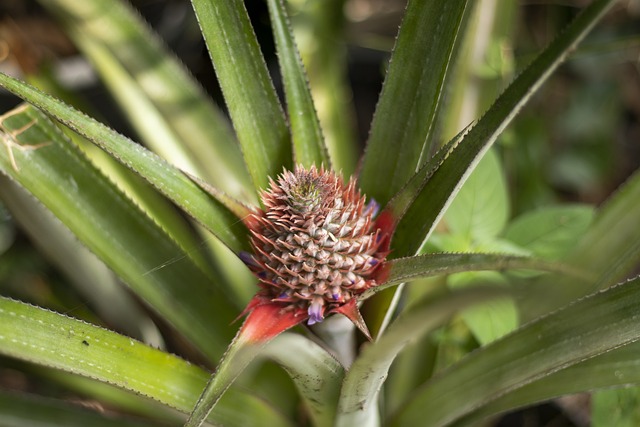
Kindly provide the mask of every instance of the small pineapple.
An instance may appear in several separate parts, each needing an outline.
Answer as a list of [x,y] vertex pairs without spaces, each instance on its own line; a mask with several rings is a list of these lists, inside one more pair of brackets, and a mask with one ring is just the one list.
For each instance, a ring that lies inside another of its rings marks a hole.
[[343,313],[368,335],[356,305],[356,297],[367,289],[377,285],[373,275],[387,254],[380,250],[383,237],[373,219],[379,208],[373,200],[367,203],[357,188],[354,179],[345,184],[335,173],[313,167],[308,170],[298,166],[294,172],[284,171],[276,181],[271,180],[269,189],[261,194],[265,210],[254,214],[248,222],[254,255],[243,254],[243,259],[260,280],[259,284],[262,289],[247,310],[261,304],[279,303],[284,310],[294,310],[311,325],[322,321],[326,315],[333,313]]

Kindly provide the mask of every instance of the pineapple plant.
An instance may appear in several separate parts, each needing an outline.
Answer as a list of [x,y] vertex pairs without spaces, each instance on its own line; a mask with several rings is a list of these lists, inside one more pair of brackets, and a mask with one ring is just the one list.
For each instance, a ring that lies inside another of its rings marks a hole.
[[[0,150],[4,204],[58,264],[95,309],[78,319],[5,296],[0,297],[0,353],[28,373],[119,410],[113,417],[49,399],[2,391],[0,422],[23,426],[46,420],[52,425],[157,425],[292,426],[465,425],[564,394],[640,384],[636,369],[640,291],[632,274],[638,263],[637,199],[640,183],[637,172],[597,211],[583,207],[551,216],[571,232],[554,243],[555,257],[543,256],[525,242],[549,236],[535,233],[544,221],[506,225],[506,207],[496,216],[470,204],[485,181],[500,188],[499,163],[491,146],[532,96],[616,2],[612,0],[593,0],[512,82],[482,116],[438,130],[457,119],[455,97],[479,20],[489,5],[468,1],[409,1],[394,46],[364,153],[357,163],[355,145],[338,118],[349,117],[340,50],[330,44],[318,47],[304,37],[304,18],[292,26],[296,13],[330,29],[343,2],[267,2],[284,87],[285,115],[242,1],[193,0],[192,5],[213,63],[233,127],[129,6],[121,2],[40,0],[102,76],[147,149],[57,98],[75,102],[45,69],[25,72],[28,83],[0,73],[0,85],[27,102],[0,117],[4,150]],[[611,400],[635,397],[636,388],[595,392],[593,420],[612,407]],[[318,67],[305,72],[303,62]]]

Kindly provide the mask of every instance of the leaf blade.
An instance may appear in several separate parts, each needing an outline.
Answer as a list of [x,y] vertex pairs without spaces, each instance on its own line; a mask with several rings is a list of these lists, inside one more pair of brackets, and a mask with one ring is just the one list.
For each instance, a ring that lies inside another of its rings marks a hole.
[[268,4],[274,36],[278,52],[278,58],[283,79],[292,136],[295,163],[303,165],[307,169],[313,166],[319,167],[323,165],[328,169],[332,168],[330,162],[323,138],[318,117],[313,102],[302,62],[294,40],[283,0],[268,0]]
[[561,34],[516,78],[469,132],[460,140],[444,147],[411,178],[405,190],[401,191],[396,197],[402,200],[414,200],[398,224],[392,245],[399,257],[416,253],[428,238],[454,196],[485,152],[533,94],[613,4],[616,0],[596,0],[587,6]]
[[398,35],[383,88],[371,127],[371,133],[364,155],[359,181],[363,192],[383,205],[401,188],[426,159],[433,143],[436,125],[435,121],[441,104],[444,86],[451,73],[452,58],[461,42],[461,34],[471,7],[468,0],[441,2],[410,1]]
[[[130,288],[206,354],[212,357],[220,357],[233,333],[227,328],[214,328],[215,324],[229,324],[235,315],[232,302],[222,290],[212,285],[211,280],[186,256],[181,248],[95,168],[43,113],[27,104],[2,121],[5,132],[2,136],[5,144],[9,144],[9,150],[0,150],[0,169],[31,193],[69,228],[76,237],[108,265]],[[28,143],[34,147],[46,140],[48,145],[29,149]],[[191,287],[190,292],[184,293],[185,280]],[[15,169],[11,159],[11,152],[19,169]]]
[[191,0],[218,77],[243,153],[250,174],[256,189],[268,188],[268,178],[276,176],[284,167],[290,170],[292,165],[292,157],[289,132],[278,100],[242,1],[237,0],[220,2],[213,0]]
[[499,398],[462,419],[459,424],[467,425],[493,415],[565,395],[573,394],[611,387],[622,387],[636,384],[640,384],[638,353],[640,345],[636,342],[585,361],[559,371],[523,387]]
[[508,393],[560,370],[640,339],[639,319],[636,312],[640,304],[639,277],[624,284],[599,293],[593,294],[546,317],[528,324],[504,338],[486,346],[466,357],[426,383],[417,392],[394,417],[392,425],[415,425],[416,420],[435,426],[447,425]]
[[580,277],[585,277],[584,273],[579,270],[565,264],[532,257],[487,253],[432,253],[418,256],[394,259],[386,262],[382,267],[384,271],[382,275],[384,281],[379,285],[366,291],[363,298],[367,297],[395,285],[413,280],[441,275],[472,271],[519,269],[526,270],[537,270],[563,273]]
[[205,178],[215,186],[236,197],[252,201],[251,184],[238,146],[227,118],[209,99],[197,81],[192,77],[179,60],[126,2],[117,1],[109,4],[94,0],[90,0],[80,3],[67,0],[40,0],[41,4],[56,16],[77,46],[90,61],[103,80],[146,144],[181,169]]
[[246,232],[235,216],[221,203],[215,201],[194,183],[183,173],[156,155],[104,125],[63,103],[16,79],[0,73],[0,85],[42,110],[81,135],[87,138],[107,152],[124,165],[136,172],[210,231],[231,249],[235,251],[248,250]]
[[504,295],[499,289],[477,288],[460,291],[441,297],[415,308],[399,317],[377,341],[366,348],[350,368],[344,380],[339,403],[336,425],[342,427],[357,425],[369,425],[376,417],[376,397],[387,375],[388,369],[401,350],[411,341],[442,324],[461,308],[469,306],[473,303]]
[[[202,369],[175,356],[147,346],[132,339],[81,321],[4,297],[0,298],[0,354],[101,381],[157,400],[186,414],[195,402],[199,392],[206,382],[208,374]],[[216,424],[242,427],[249,424],[261,426],[280,425],[292,425],[273,409],[249,395],[235,390],[227,400],[222,400],[210,420]]]

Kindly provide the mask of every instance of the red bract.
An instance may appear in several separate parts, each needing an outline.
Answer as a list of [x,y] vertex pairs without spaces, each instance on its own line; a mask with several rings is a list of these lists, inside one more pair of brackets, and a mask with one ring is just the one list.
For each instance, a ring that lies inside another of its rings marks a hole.
[[328,314],[337,313],[345,315],[369,337],[368,331],[357,307],[358,296],[368,289],[377,285],[376,275],[388,252],[389,227],[379,226],[374,220],[379,206],[373,201],[366,202],[366,198],[358,191],[354,179],[345,184],[335,173],[322,169],[297,167],[294,172],[284,171],[262,195],[264,210],[253,214],[246,221],[251,233],[252,254],[242,253],[241,257],[258,278],[261,289],[242,313],[251,313],[242,330],[255,326],[249,324],[259,320],[254,314],[259,307],[261,312],[269,312],[281,321],[281,326],[274,328],[272,322],[266,338],[272,337],[296,324],[306,321],[310,325],[321,322]]

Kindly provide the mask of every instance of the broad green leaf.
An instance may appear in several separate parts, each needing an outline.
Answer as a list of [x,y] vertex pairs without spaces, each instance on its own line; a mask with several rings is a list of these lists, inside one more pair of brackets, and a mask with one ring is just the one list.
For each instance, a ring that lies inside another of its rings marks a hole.
[[595,0],[587,6],[563,32],[515,79],[478,122],[466,134],[459,143],[448,144],[428,162],[410,179],[407,189],[414,194],[408,195],[401,193],[402,199],[411,199],[415,196],[415,200],[398,225],[392,244],[394,255],[399,257],[416,253],[428,238],[449,204],[482,156],[532,95],[584,37],[616,0]]
[[346,179],[355,172],[359,152],[356,142],[356,124],[352,93],[348,83],[345,33],[346,19],[344,13],[345,0],[308,0],[303,2],[289,1],[293,31],[307,73],[311,90],[325,140],[334,169],[341,172]]
[[72,404],[66,401],[50,399],[20,393],[11,393],[0,390],[0,424],[4,427],[23,427],[27,426],[38,427],[84,427],[88,426],[97,427],[158,427],[158,424],[138,419],[128,418],[111,414],[107,416],[96,411],[88,409],[76,404]]
[[593,427],[605,427],[609,426],[624,427],[633,427],[640,424],[640,388],[636,387],[629,388],[600,391],[591,395],[591,422]]
[[104,125],[78,111],[24,83],[0,73],[0,85],[37,107],[102,148],[127,167],[135,171],[186,212],[208,229],[230,248],[235,251],[248,250],[248,244],[244,227],[232,213],[219,202],[213,199],[188,178],[185,174],[156,155]]
[[436,130],[438,112],[442,104],[443,90],[452,73],[453,65],[472,3],[466,0],[438,1],[411,0],[408,5],[389,64],[389,68],[371,127],[371,132],[363,160],[359,183],[365,194],[373,198],[384,206],[392,197],[426,161],[432,148]]
[[370,289],[364,294],[364,298],[397,284],[428,277],[470,271],[493,270],[534,270],[558,272],[565,274],[584,277],[584,273],[564,264],[531,257],[500,254],[478,253],[436,253],[418,256],[394,259],[386,262],[382,268],[387,270],[382,274],[383,280],[380,285]]
[[600,289],[614,284],[618,281],[623,279],[633,272],[640,259],[640,228],[637,220],[640,214],[640,172],[636,171],[617,191],[603,207],[597,211],[592,225],[568,256],[566,260],[599,276],[594,284]]
[[[144,345],[132,339],[78,320],[0,296],[0,354],[101,381],[157,400],[184,413],[190,411],[209,375],[202,369],[175,356]],[[263,402],[245,393],[234,391],[223,398],[209,420],[218,425],[243,427],[250,426],[290,426],[289,422]]]
[[529,250],[534,254],[544,258],[559,259],[572,249],[589,228],[594,216],[594,210],[591,206],[583,205],[564,205],[543,208],[528,212],[517,218],[505,230],[504,237],[520,246]]
[[450,232],[461,235],[468,244],[496,237],[506,226],[509,214],[509,206],[506,183],[502,170],[502,166],[495,151],[490,150],[480,162],[456,195],[444,215],[444,219]]
[[67,226],[77,237],[107,265],[143,300],[210,357],[219,358],[232,336],[231,328],[214,325],[228,325],[236,314],[234,306],[224,293],[185,255],[183,250],[97,170],[45,115],[31,106],[25,105],[4,116],[2,141],[6,149],[0,150],[0,169],[32,194]]
[[[516,329],[519,324],[519,317],[516,305],[511,298],[500,298],[475,306],[465,309],[460,313],[460,317],[464,322],[480,345],[485,345],[499,338]],[[459,273],[448,277],[448,286],[453,289],[477,286],[503,286],[508,287],[508,283],[502,274],[496,271],[485,271],[481,272],[475,272]]]
[[619,188],[596,212],[592,223],[583,236],[565,257],[563,262],[586,273],[588,280],[565,277],[558,277],[548,281],[544,280],[534,284],[536,291],[521,301],[522,311],[529,319],[548,312],[598,289],[605,288],[633,274],[640,260],[640,228],[637,221],[640,216],[640,172],[635,172],[624,185]]
[[278,58],[283,79],[292,137],[295,163],[308,168],[314,165],[318,168],[322,165],[330,170],[331,166],[324,142],[322,132],[308,85],[305,72],[296,46],[283,0],[268,0],[271,22],[278,53]]
[[620,387],[632,385],[640,385],[640,360],[638,356],[640,349],[640,343],[635,342],[558,371],[522,387],[499,398],[471,413],[454,425],[473,425],[482,419],[493,415],[565,395],[613,387]]
[[106,3],[99,0],[90,0],[79,2],[71,0],[41,0],[40,3],[57,16],[76,44],[91,61],[123,109],[130,111],[128,115],[147,144],[181,169],[205,178],[217,187],[236,197],[252,201],[253,197],[247,173],[238,147],[226,118],[208,98],[202,89],[183,66],[125,1],[117,1]]
[[27,192],[4,175],[0,175],[0,198],[5,206],[10,210],[14,219],[28,235],[38,249],[61,270],[85,301],[91,306],[98,316],[113,327],[156,347],[164,347],[164,342],[156,326],[127,290],[119,283],[115,275],[92,253],[50,212]]
[[[345,378],[342,388],[338,410],[337,426],[371,426],[375,424],[378,417],[377,396],[387,375],[390,366],[399,353],[409,344],[428,332],[440,326],[459,310],[472,305],[505,294],[497,289],[483,288],[467,289],[436,298],[413,308],[394,321],[385,333],[375,342],[364,348],[361,354],[351,367]],[[418,422],[413,425],[431,425]]]
[[288,372],[303,398],[316,427],[329,427],[333,425],[340,388],[344,374],[344,368],[329,353],[317,344],[298,334],[284,333],[276,338],[266,346],[262,353],[262,357],[267,357],[275,361]]
[[275,177],[283,168],[292,169],[292,153],[289,133],[282,110],[262,56],[242,0],[219,1],[215,0],[191,0],[193,5],[235,128],[249,172],[257,189],[267,189],[269,177]]
[[423,385],[407,403],[393,416],[391,425],[410,426],[421,424],[435,427],[449,424],[505,395],[534,381],[539,380],[558,371],[640,339],[640,319],[637,315],[640,304],[640,278],[592,295],[536,321],[530,323],[511,334],[470,354]]

